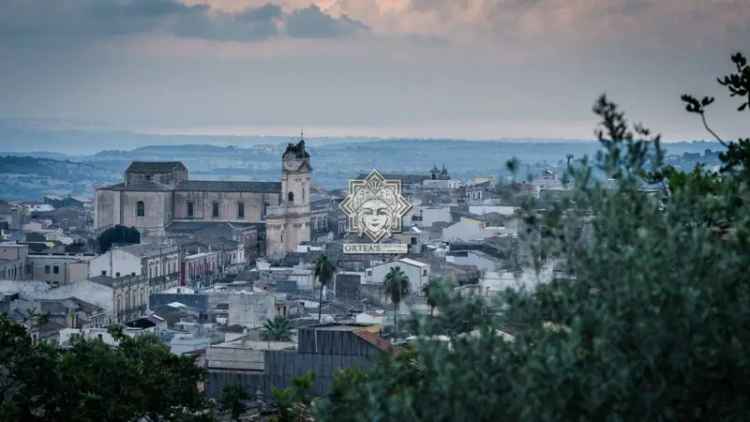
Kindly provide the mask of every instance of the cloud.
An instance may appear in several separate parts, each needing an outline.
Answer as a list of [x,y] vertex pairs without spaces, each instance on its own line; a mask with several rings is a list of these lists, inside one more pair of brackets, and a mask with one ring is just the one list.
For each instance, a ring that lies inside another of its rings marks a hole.
[[286,21],[286,26],[287,32],[290,36],[298,38],[319,38],[336,37],[350,34],[370,29],[366,25],[345,15],[335,18],[322,12],[320,8],[314,4],[306,8],[296,10],[287,16]]
[[223,11],[204,4],[187,5],[176,0],[7,0],[0,15],[0,44],[15,46],[38,46],[42,44],[61,46],[139,34],[164,34],[217,41],[232,41],[245,42],[265,40],[276,37],[311,38],[327,38],[347,36],[359,31],[366,31],[368,26],[346,16],[336,17],[330,16],[314,5],[307,8],[285,11],[278,5],[269,3],[262,5],[251,6],[235,11]]

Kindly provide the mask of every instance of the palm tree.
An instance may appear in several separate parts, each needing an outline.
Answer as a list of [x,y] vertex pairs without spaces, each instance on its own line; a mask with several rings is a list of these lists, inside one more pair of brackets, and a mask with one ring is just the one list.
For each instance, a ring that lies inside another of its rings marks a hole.
[[323,292],[324,287],[328,285],[332,279],[335,273],[335,268],[326,255],[322,255],[315,261],[314,277],[320,282],[319,307],[318,323],[320,323],[322,314]]
[[422,287],[422,292],[425,296],[427,304],[430,308],[430,316],[433,317],[435,308],[447,298],[448,291],[450,287],[446,281],[442,279],[433,279]]
[[422,292],[425,297],[427,303],[430,308],[430,316],[433,317],[434,315],[434,310],[437,305],[437,295],[436,297],[438,286],[436,280],[431,280],[422,287]]
[[276,316],[273,320],[270,319],[265,322],[261,333],[262,339],[269,341],[290,341],[292,332],[290,322],[287,318],[280,316]]
[[409,280],[407,275],[402,271],[400,267],[392,267],[384,278],[384,294],[389,297],[394,307],[394,325],[396,336],[399,332],[398,321],[398,307],[400,303],[409,293]]

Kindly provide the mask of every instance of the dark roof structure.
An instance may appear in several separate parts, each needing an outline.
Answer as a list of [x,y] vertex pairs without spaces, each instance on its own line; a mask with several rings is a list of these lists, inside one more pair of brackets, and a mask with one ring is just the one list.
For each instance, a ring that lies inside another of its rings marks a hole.
[[178,191],[202,191],[225,192],[242,192],[265,193],[277,193],[281,192],[281,182],[258,182],[236,181],[209,181],[187,180],[179,183],[175,189]]
[[[389,180],[400,180],[403,185],[419,185],[425,180],[431,179],[431,175],[411,174],[403,174],[385,173],[381,173],[384,179]],[[358,175],[357,179],[366,179],[369,174],[362,173]]]
[[281,193],[281,182],[261,182],[239,181],[210,181],[188,180],[180,182],[175,188],[166,185],[149,181],[140,181],[126,185],[125,183],[119,183],[99,188],[103,190],[126,191],[156,192],[163,191],[198,191],[221,192],[240,192],[263,193]]
[[173,189],[166,185],[154,182],[148,181],[138,181],[127,185],[124,183],[120,183],[108,186],[103,187],[97,189],[120,191],[154,192],[166,191],[170,191]]
[[300,139],[300,140],[297,144],[289,143],[282,157],[286,159],[288,155],[293,155],[294,158],[301,159],[310,158],[310,156],[305,149],[305,143],[304,139]]
[[181,161],[156,161],[152,162],[146,161],[132,161],[125,172],[132,173],[166,173],[177,170],[180,171],[187,171],[187,169]]

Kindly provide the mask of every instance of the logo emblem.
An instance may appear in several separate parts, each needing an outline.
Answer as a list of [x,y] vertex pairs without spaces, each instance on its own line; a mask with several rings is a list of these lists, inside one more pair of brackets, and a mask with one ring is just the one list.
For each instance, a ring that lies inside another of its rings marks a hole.
[[397,233],[401,231],[403,216],[410,210],[412,206],[401,193],[401,180],[386,180],[377,170],[373,170],[364,180],[349,180],[349,193],[340,206],[343,212],[347,215],[348,232],[357,233],[361,238],[364,234],[373,242],[378,242],[384,238],[390,237],[392,233]]

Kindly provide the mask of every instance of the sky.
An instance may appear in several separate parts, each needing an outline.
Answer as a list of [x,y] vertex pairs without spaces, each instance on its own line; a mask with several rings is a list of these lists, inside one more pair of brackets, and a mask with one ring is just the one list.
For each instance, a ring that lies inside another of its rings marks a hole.
[[686,113],[678,97],[684,92],[717,97],[707,117],[716,130],[728,139],[747,134],[749,115],[735,112],[740,100],[728,97],[715,78],[733,71],[730,55],[743,49],[750,56],[750,0],[276,0],[4,0],[0,5],[0,119],[39,119],[89,127],[105,127],[153,133],[292,135],[304,127],[309,136],[360,136],[486,139],[519,138],[589,139],[598,121],[590,110],[597,96],[605,92],[631,116],[670,140],[708,138],[697,117]]

